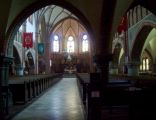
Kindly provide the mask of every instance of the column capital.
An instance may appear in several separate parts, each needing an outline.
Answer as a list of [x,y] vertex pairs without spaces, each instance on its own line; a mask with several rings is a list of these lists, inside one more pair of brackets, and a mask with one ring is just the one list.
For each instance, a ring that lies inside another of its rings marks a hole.
[[138,61],[131,61],[127,63],[128,72],[128,76],[138,76],[139,74],[139,68],[140,62]]
[[13,57],[3,56],[5,55],[0,55],[0,61],[1,65],[0,66],[2,66],[12,64],[13,60]]
[[132,67],[139,66],[140,65],[140,61],[130,61],[126,63],[128,67]]
[[112,60],[112,56],[114,55],[110,54],[106,54],[104,55],[98,54],[94,55],[93,58],[94,63],[95,63],[99,65],[105,65],[105,63],[107,63]]

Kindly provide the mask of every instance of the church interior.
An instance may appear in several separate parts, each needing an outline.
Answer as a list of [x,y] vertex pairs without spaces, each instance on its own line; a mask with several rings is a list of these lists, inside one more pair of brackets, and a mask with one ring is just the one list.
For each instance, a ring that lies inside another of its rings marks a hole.
[[0,4],[0,57],[0,120],[31,120],[35,119],[48,120],[143,120],[156,119],[156,95],[156,22],[156,0],[130,0],[126,1],[120,0],[112,0],[114,1],[102,0],[93,1],[85,0],[60,0],[56,1],[48,0],[29,0],[25,1],[17,0],[6,0]]

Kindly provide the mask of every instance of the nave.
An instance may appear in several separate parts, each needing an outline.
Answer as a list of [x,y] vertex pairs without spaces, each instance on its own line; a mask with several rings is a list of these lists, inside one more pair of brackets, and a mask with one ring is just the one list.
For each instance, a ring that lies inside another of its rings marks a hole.
[[83,106],[80,98],[78,89],[77,85],[77,81],[75,77],[69,78],[65,77],[55,84],[46,92],[39,98],[33,103],[21,112],[15,116],[12,120],[85,120]]

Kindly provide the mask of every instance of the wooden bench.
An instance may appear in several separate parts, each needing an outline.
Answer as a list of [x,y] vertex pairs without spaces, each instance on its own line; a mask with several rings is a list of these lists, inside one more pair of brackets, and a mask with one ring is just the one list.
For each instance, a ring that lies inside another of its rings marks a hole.
[[9,88],[12,93],[13,100],[13,104],[25,104],[28,100],[28,86],[27,88],[28,84],[25,80],[15,81],[17,80],[12,80],[10,81],[9,82]]
[[53,78],[60,77],[61,79],[62,75],[63,74],[56,74],[52,75],[40,75],[36,76],[38,75],[31,76],[15,77],[9,80],[9,88],[12,94],[13,104],[24,104],[28,101],[30,101],[37,96],[38,96],[49,87],[54,83]]

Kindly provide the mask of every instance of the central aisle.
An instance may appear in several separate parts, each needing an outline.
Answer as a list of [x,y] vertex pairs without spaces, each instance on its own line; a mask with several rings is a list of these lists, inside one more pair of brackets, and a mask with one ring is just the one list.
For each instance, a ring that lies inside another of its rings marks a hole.
[[36,101],[16,116],[15,116],[13,120],[85,120],[84,117],[84,113],[82,104],[80,98],[77,83],[76,78],[64,78],[50,88],[47,92]]

